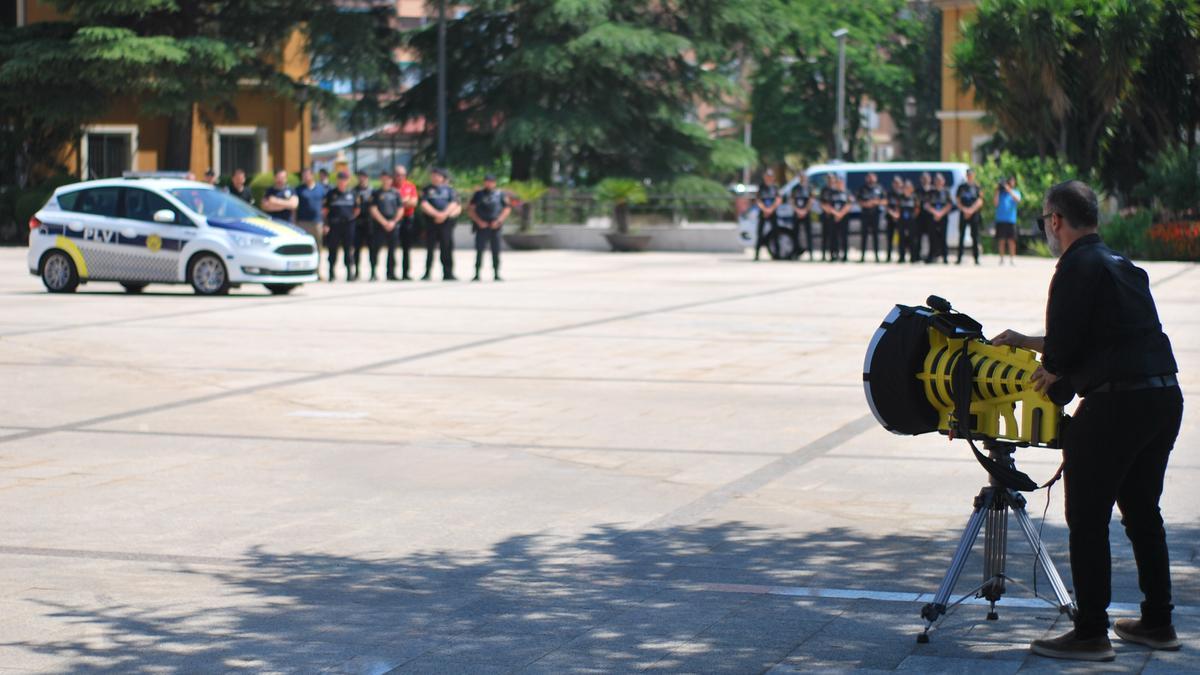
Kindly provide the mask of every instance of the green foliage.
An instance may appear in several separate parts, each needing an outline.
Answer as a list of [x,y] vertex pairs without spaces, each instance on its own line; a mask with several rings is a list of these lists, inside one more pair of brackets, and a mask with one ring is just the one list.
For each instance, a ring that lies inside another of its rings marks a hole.
[[[627,0],[474,0],[464,3],[467,12],[447,25],[448,62],[446,72],[450,102],[448,114],[449,162],[462,166],[483,165],[502,155],[511,157],[511,176],[518,180],[537,179],[547,182],[558,176],[588,184],[606,175],[636,175],[660,178],[704,169],[732,167],[746,161],[745,151],[712,139],[694,113],[697,104],[717,102],[735,92],[727,66],[773,33],[773,0],[749,0],[737,4],[716,0],[678,0],[669,4]],[[436,24],[407,35],[425,76],[397,101],[392,113],[399,119],[436,119]]]
[[1194,213],[1200,206],[1200,147],[1173,146],[1163,150],[1143,165],[1146,178],[1139,190],[1139,196],[1158,205],[1169,214],[1180,214],[1190,211]]
[[77,182],[77,178],[63,174],[58,174],[47,179],[34,186],[24,190],[14,191],[15,198],[13,202],[13,219],[20,244],[27,242],[28,232],[27,224],[34,214],[44,206],[56,189],[62,186]]
[[1029,227],[1041,213],[1044,194],[1055,184],[1074,178],[1084,178],[1073,165],[1048,158],[1022,158],[1007,152],[1003,152],[996,156],[990,157],[975,167],[977,181],[981,187],[984,197],[982,216],[985,223],[994,222],[995,210],[993,197],[1000,179],[1010,176],[1017,176],[1017,188],[1023,197],[1018,207],[1018,225]]
[[679,177],[660,188],[660,192],[665,196],[672,211],[677,217],[683,214],[705,217],[720,217],[730,210],[733,200],[728,188],[721,183],[704,177],[688,175]]
[[[779,39],[767,56],[759,59],[752,80],[753,144],[766,162],[782,162],[788,154],[797,154],[807,163],[836,155],[835,131],[838,46],[830,31],[844,25],[851,31],[846,39],[846,108],[847,138],[853,148],[862,131],[858,110],[868,97],[898,120],[905,120],[904,100],[915,91],[917,74],[924,73],[922,84],[929,88],[930,62],[934,24],[924,15],[915,13],[906,0],[845,0],[837,2],[793,0],[783,3],[782,21],[773,28]],[[939,101],[935,98],[920,101],[924,131],[912,130],[917,149],[923,132],[927,146],[937,122],[932,115]]]
[[1118,213],[1106,222],[1102,223],[1099,231],[1106,244],[1113,249],[1131,257],[1145,257],[1148,252],[1147,234],[1152,223],[1152,215],[1150,211],[1145,209],[1122,214]]
[[964,87],[974,87],[974,95],[1006,138],[1018,141],[1010,146],[1041,157],[1056,156],[1088,173],[1099,167],[1107,185],[1129,191],[1135,183],[1142,158],[1171,143],[1200,124],[1200,80],[1194,76],[1200,69],[1200,3],[1196,0],[982,0],[954,52],[954,66]]
[[648,201],[648,193],[642,182],[631,178],[606,178],[596,185],[593,192],[596,199],[602,203],[616,205],[632,205],[643,204]]
[[548,192],[549,188],[543,183],[536,180],[530,181],[512,181],[506,184],[503,188],[523,203],[533,203],[539,200]]

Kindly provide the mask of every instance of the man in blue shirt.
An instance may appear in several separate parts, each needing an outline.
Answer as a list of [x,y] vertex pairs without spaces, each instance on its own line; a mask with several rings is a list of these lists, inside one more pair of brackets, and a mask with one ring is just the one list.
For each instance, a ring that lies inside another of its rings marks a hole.
[[296,214],[296,224],[316,239],[319,245],[322,243],[322,210],[324,198],[327,191],[326,187],[317,182],[311,169],[303,169],[301,176],[301,184],[295,190],[295,194],[298,199]]
[[456,191],[449,185],[449,172],[443,168],[435,168],[431,173],[431,184],[423,190],[420,208],[426,219],[427,233],[426,270],[422,280],[429,281],[432,277],[435,250],[440,250],[440,258],[444,281],[458,281],[453,272],[454,232],[458,217],[462,211]]
[[996,209],[996,236],[1001,265],[1004,261],[1004,255],[1006,248],[1009,252],[1010,263],[1015,265],[1016,243],[1016,226],[1018,215],[1018,206],[1022,198],[1020,191],[1016,189],[1016,176],[1011,176],[999,184],[994,199],[994,205]]

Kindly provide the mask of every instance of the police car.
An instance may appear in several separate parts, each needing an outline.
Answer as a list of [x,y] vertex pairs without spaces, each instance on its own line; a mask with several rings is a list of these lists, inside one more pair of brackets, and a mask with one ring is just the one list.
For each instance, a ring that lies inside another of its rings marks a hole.
[[91,281],[117,281],[130,293],[140,292],[150,283],[189,283],[198,295],[220,295],[244,283],[261,283],[273,294],[287,294],[302,283],[318,281],[318,252],[314,238],[292,225],[277,221],[245,202],[209,184],[175,178],[129,177],[81,182],[61,187],[31,220],[28,265],[31,274],[38,275],[51,293],[74,292],[80,283]]

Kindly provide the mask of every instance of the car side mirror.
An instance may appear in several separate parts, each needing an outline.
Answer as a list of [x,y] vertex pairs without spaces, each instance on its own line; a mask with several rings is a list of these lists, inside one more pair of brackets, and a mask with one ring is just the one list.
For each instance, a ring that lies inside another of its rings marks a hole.
[[173,210],[167,209],[163,209],[156,211],[153,215],[153,220],[155,223],[166,224],[172,224],[176,222],[176,216]]

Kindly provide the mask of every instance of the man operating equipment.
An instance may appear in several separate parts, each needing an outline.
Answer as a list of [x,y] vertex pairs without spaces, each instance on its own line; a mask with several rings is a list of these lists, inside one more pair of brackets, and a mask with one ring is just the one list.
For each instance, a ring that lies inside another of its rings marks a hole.
[[1140,619],[1119,619],[1113,628],[1120,639],[1156,649],[1175,650],[1181,646],[1173,627],[1168,549],[1159,505],[1168,459],[1180,429],[1183,405],[1172,348],[1161,326],[1146,272],[1104,245],[1097,233],[1098,209],[1095,193],[1081,181],[1068,181],[1048,190],[1038,224],[1059,261],[1049,289],[1045,337],[1029,337],[1008,329],[992,341],[1043,352],[1043,366],[1034,373],[1035,386],[1061,402],[1076,394],[1083,398],[1063,439],[1066,520],[1069,528],[1071,570],[1078,609],[1073,630],[1057,638],[1033,641],[1031,651],[1042,656],[1106,662],[1116,658],[1107,633],[1111,586],[1111,564],[1108,529],[1113,505],[1118,505],[1137,565],[1139,586],[1144,595]]

